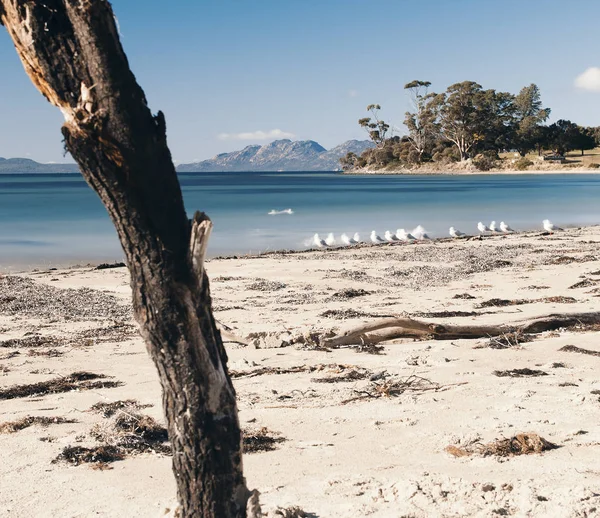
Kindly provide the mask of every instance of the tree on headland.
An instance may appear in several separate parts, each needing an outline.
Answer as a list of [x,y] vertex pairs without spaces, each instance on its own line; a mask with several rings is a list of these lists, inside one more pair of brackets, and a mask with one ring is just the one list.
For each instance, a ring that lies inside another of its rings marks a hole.
[[425,154],[430,153],[439,137],[439,127],[437,123],[438,116],[437,109],[439,105],[434,102],[437,94],[428,92],[431,82],[416,80],[405,85],[404,89],[408,91],[410,96],[413,112],[405,112],[405,118],[404,123],[408,130],[408,140],[415,153],[415,162],[422,162]]
[[465,81],[450,86],[445,93],[439,94],[436,98],[439,114],[440,133],[443,139],[447,140],[455,145],[461,161],[469,157],[471,152],[477,143],[484,140],[490,117],[489,97],[479,84],[471,81]]
[[549,126],[547,132],[547,140],[546,145],[557,154],[563,156],[568,152],[578,149],[584,151],[584,149],[592,149],[594,146],[593,138],[585,135],[580,127],[576,124],[568,120],[561,119]]
[[378,148],[382,147],[386,139],[387,134],[390,128],[389,124],[379,118],[379,111],[381,110],[381,106],[377,104],[371,104],[367,106],[367,111],[371,113],[372,116],[359,119],[358,124],[366,130],[370,138],[376,146]]
[[134,313],[149,352],[157,368],[163,392],[163,403],[173,454],[173,465],[180,506],[179,516],[186,518],[245,518],[249,493],[242,473],[241,438],[235,393],[227,368],[227,355],[213,317],[208,277],[204,268],[204,257],[212,224],[205,214],[197,212],[191,221],[187,218],[178,180],[167,144],[165,119],[161,111],[154,117],[148,107],[145,95],[130,69],[120,42],[112,8],[107,0],[0,0],[0,21],[6,27],[27,73],[38,90],[63,113],[65,120],[62,130],[66,147],[77,162],[85,179],[101,198],[117,230],[130,270]]
[[541,153],[540,145],[542,137],[542,126],[550,115],[551,109],[542,107],[541,94],[537,85],[532,84],[524,87],[514,99],[516,126],[515,134],[512,143],[514,147],[523,157],[529,152],[537,148]]
[[358,123],[369,131],[371,139],[376,143],[376,149],[368,149],[358,157],[347,156],[343,161],[343,167],[355,167],[420,166],[424,161],[447,162],[472,160],[475,167],[488,169],[496,166],[502,152],[516,150],[522,156],[536,149],[541,156],[543,150],[550,150],[562,154],[577,149],[582,152],[600,145],[600,127],[583,128],[569,121],[560,120],[550,126],[546,125],[551,109],[543,106],[539,88],[534,83],[522,88],[517,95],[492,89],[484,90],[480,84],[472,81],[466,81],[450,85],[445,92],[438,94],[428,92],[431,82],[416,80],[405,84],[411,101],[411,110],[406,112],[404,122],[408,133],[402,137],[386,137],[388,125],[383,126],[384,131],[379,131],[381,121],[378,116],[380,105],[370,105],[367,109],[374,114],[373,118],[360,119]]

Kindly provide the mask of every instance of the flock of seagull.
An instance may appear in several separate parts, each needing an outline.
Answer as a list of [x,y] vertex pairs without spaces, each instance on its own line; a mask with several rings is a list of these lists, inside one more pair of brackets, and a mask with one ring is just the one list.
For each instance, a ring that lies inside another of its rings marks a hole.
[[[383,239],[374,229],[370,235],[370,239],[371,243],[376,244],[390,243],[402,241],[421,241],[430,239],[423,227],[420,225],[410,232],[400,228],[394,233],[388,230],[384,234]],[[515,232],[508,224],[502,221],[496,226],[496,221],[492,221],[489,226],[481,222],[476,225],[480,235],[488,235],[498,233],[505,234]],[[325,239],[322,239],[318,233],[313,235],[312,245],[321,248],[334,246],[338,243],[333,233],[329,233]],[[344,233],[340,237],[340,244],[348,246],[357,244],[362,242],[359,233],[355,233],[352,237]],[[546,232],[552,233],[556,231],[562,231],[563,229],[555,225],[550,220],[546,219],[541,223]],[[454,238],[466,237],[468,235],[452,226],[449,229],[449,235]]]

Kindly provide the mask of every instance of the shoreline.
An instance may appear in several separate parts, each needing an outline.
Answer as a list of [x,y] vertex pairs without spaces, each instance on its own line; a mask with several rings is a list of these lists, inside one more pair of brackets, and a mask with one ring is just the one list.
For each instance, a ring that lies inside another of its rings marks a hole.
[[362,169],[358,171],[344,171],[340,174],[349,175],[402,175],[413,176],[417,175],[430,176],[472,176],[483,175],[487,176],[492,175],[542,175],[546,174],[550,175],[563,174],[567,175],[588,174],[600,174],[600,169],[583,169],[567,168],[563,170],[557,169],[546,170],[544,169],[536,169],[520,171],[521,170],[491,170],[487,171],[471,170],[438,171],[422,170],[418,169],[414,170],[408,170],[404,169],[396,170],[377,169],[379,170]]
[[[401,241],[376,244],[364,241],[354,245],[336,245],[325,248],[308,247],[295,249],[285,248],[255,253],[245,253],[208,256],[205,262],[247,260],[255,260],[272,257],[282,257],[316,253],[320,253],[325,255],[345,251],[355,251],[367,249],[380,249],[411,246],[423,246],[430,244],[456,243],[458,244],[472,241],[483,242],[489,239],[516,237],[522,237],[526,238],[550,236],[551,234],[541,229],[527,229],[505,233],[499,232],[483,235],[466,235],[459,238],[445,237],[433,237],[427,240]],[[78,259],[52,262],[37,265],[13,264],[0,268],[0,275],[27,275],[27,274],[60,270],[96,269],[100,264],[108,264],[107,269],[122,267],[111,265],[124,262],[124,256],[116,259],[98,259],[90,258],[83,261]],[[564,226],[565,231],[579,231],[590,229],[600,228],[600,223],[588,225],[578,226]]]

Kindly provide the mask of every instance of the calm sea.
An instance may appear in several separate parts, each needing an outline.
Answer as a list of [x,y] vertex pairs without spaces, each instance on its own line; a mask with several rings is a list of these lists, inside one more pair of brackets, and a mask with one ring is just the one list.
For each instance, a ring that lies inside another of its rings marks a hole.
[[[559,225],[600,224],[600,174],[547,175],[392,176],[388,175],[345,176],[337,173],[191,173],[180,175],[187,210],[191,213],[197,209],[207,211],[215,225],[209,249],[210,255],[237,254],[285,248],[301,249],[316,231],[322,235],[359,232],[364,240],[374,228],[379,233],[423,225],[432,236],[446,236],[450,225],[468,233],[476,233],[477,221],[505,220],[515,229],[536,229],[546,217]],[[1,174],[0,179],[0,269],[24,269],[34,267],[120,260],[122,253],[110,220],[95,194],[78,174]],[[293,209],[294,214],[268,215],[269,210]]]

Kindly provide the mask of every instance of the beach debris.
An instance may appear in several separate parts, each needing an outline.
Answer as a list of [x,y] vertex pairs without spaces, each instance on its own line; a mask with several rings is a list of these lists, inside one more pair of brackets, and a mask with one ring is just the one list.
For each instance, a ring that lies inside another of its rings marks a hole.
[[476,312],[470,311],[441,311],[437,312],[424,312],[414,313],[415,316],[426,318],[442,318],[465,317],[471,317],[480,315],[481,314]]
[[559,351],[564,352],[571,352],[588,355],[600,357],[600,351],[596,351],[582,348],[572,345],[565,345],[565,346],[559,349]]
[[127,265],[123,262],[116,262],[112,263],[102,263],[98,265],[93,270],[97,270],[112,269],[126,267]]
[[342,401],[341,404],[345,404],[366,399],[372,399],[397,397],[408,392],[415,394],[422,394],[429,391],[438,392],[452,387],[466,384],[466,382],[445,385],[441,385],[426,378],[414,374],[409,376],[400,378],[370,381],[369,385],[363,389],[359,389],[352,390],[357,396]]
[[332,369],[334,375],[332,376],[317,378],[312,378],[310,382],[321,383],[328,383],[349,382],[367,379],[371,377],[372,373],[368,370],[363,368],[354,368],[348,369],[341,365],[340,368],[336,371]]
[[103,466],[109,463],[124,459],[125,455],[120,449],[114,446],[104,445],[94,447],[70,446],[65,447],[62,451],[51,463],[57,463],[63,461],[74,465],[78,465],[86,463],[95,463]]
[[549,374],[540,370],[534,370],[527,368],[521,368],[519,369],[514,369],[506,370],[498,371],[500,370],[493,371],[493,375],[500,377],[511,377],[515,378],[520,377],[533,377],[546,376]]
[[123,385],[123,382],[106,380],[108,376],[100,374],[95,374],[90,372],[80,371],[64,376],[46,381],[31,384],[15,385],[0,389],[0,400],[4,400],[34,396],[39,396],[67,392],[75,390],[86,390],[108,388],[113,388]]
[[456,294],[451,298],[454,299],[462,299],[464,300],[475,299],[476,297],[468,293],[463,293],[461,294]]
[[335,293],[329,298],[332,300],[347,300],[368,295],[370,295],[372,292],[359,288],[345,288]]
[[596,280],[590,279],[588,278],[584,278],[583,280],[576,283],[570,286],[569,285],[569,289],[575,289],[591,287],[598,285],[598,281]]
[[39,425],[45,428],[50,425],[57,424],[77,423],[77,421],[73,419],[69,419],[62,417],[32,416],[27,416],[17,420],[8,422],[0,423],[0,434],[10,434],[25,429],[34,425]]
[[577,303],[577,300],[575,298],[566,296],[549,296],[551,297],[546,297],[538,299],[537,299],[533,302],[553,303],[557,303],[568,304]]
[[320,340],[320,345],[331,348],[350,345],[368,344],[375,344],[385,341],[400,338],[411,338],[441,340],[471,339],[495,337],[518,331],[525,334],[536,334],[563,328],[571,328],[580,329],[587,326],[598,326],[600,322],[600,312],[561,314],[553,314],[512,324],[490,325],[447,325],[421,321],[406,317],[382,318],[355,326],[343,328],[335,335],[321,335]]
[[104,422],[96,424],[91,430],[89,435],[101,443],[91,447],[75,446],[67,446],[62,451],[52,462],[55,463],[63,461],[76,465],[87,463],[98,464],[101,470],[106,464],[125,459],[126,457],[149,452],[167,455],[171,455],[171,447],[168,443],[168,434],[166,429],[151,417],[135,412],[136,405],[130,406],[126,405]]
[[[596,261],[599,259],[598,257],[590,254],[580,257],[568,256],[566,255],[552,256],[543,264],[552,265],[565,265],[575,263],[583,263],[587,262]],[[593,273],[589,274],[593,276]]]
[[245,341],[240,342],[253,346],[257,349],[270,349],[286,347],[290,346],[292,342],[292,335],[288,332],[255,332],[247,335]]
[[64,352],[57,349],[52,348],[50,349],[39,350],[31,349],[27,352],[29,356],[40,357],[40,356],[53,358],[63,356]]
[[26,316],[57,321],[62,320],[74,321],[97,320],[108,318],[119,320],[130,320],[132,316],[132,306],[120,302],[115,296],[91,288],[62,289],[36,282],[30,279],[21,277],[8,275],[0,278],[0,314]]
[[246,428],[242,430],[242,435],[243,453],[252,453],[272,451],[276,449],[276,445],[286,440],[285,438],[281,437],[279,433],[271,431],[266,427],[262,427],[258,429],[254,429]]
[[288,286],[284,283],[279,281],[273,281],[262,278],[255,278],[252,283],[246,286],[246,289],[256,291],[268,292],[277,291],[285,288]]
[[130,412],[154,406],[150,404],[142,404],[132,398],[127,400],[120,400],[109,402],[99,402],[91,406],[88,411],[101,414],[104,418],[110,418],[118,412],[121,411],[125,411]]
[[319,314],[319,317],[326,318],[338,319],[343,320],[348,319],[368,317],[373,317],[373,315],[352,309],[330,309],[323,312]]
[[493,298],[486,301],[480,303],[475,307],[479,308],[498,307],[503,307],[507,306],[529,304],[535,301],[523,299],[508,300],[508,299]]
[[285,508],[279,507],[269,512],[268,518],[307,518],[313,515],[308,515],[303,509],[297,506],[293,506]]
[[501,439],[485,444],[478,442],[472,443],[463,447],[450,445],[445,448],[446,452],[456,457],[463,457],[470,456],[474,454],[485,456],[510,457],[523,455],[538,454],[542,452],[559,448],[560,446],[548,441],[536,433],[520,433],[508,438]]
[[504,334],[496,337],[491,337],[485,345],[479,346],[476,348],[481,348],[485,347],[495,349],[504,349],[512,347],[517,347],[524,343],[530,342],[534,339],[532,335],[518,331],[505,333]]
[[360,353],[365,353],[375,355],[385,355],[385,346],[380,346],[373,344],[360,344],[352,348],[355,352]]
[[240,371],[230,370],[229,372],[231,379],[240,378],[248,378],[258,376],[275,374],[274,375],[321,372],[325,371],[342,372],[351,369],[359,369],[359,367],[354,365],[332,364],[318,364],[316,365],[303,365],[286,368],[276,367],[261,367],[247,371]]

